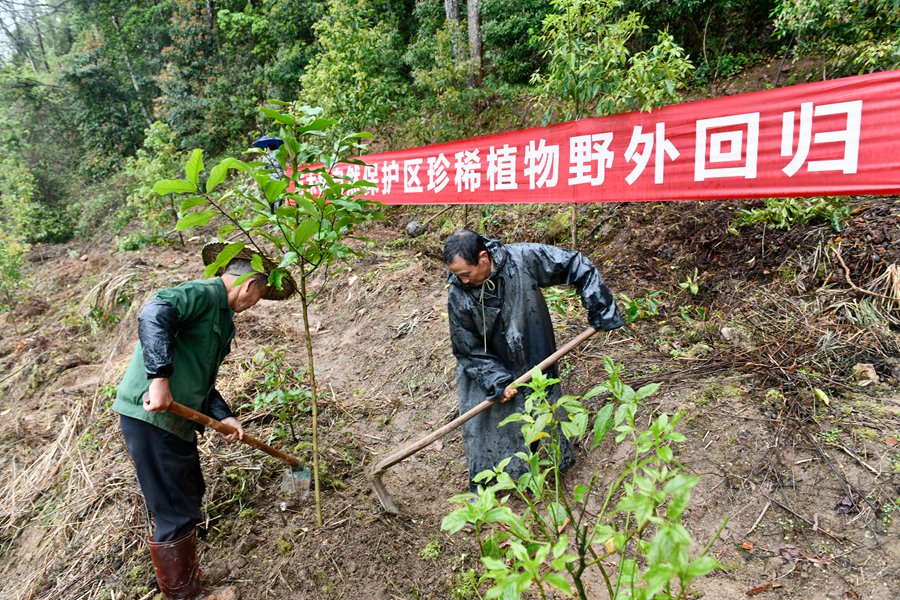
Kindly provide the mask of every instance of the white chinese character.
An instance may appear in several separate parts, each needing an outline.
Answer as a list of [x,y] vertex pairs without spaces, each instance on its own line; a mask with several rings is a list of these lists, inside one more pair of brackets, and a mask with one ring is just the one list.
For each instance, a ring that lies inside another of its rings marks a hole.
[[382,176],[383,194],[387,195],[391,193],[392,185],[394,183],[399,183],[400,179],[399,170],[399,166],[396,160],[393,160],[389,163],[385,161],[382,165]]
[[378,164],[373,165],[365,165],[363,175],[363,179],[368,182],[375,184],[376,187],[368,187],[364,188],[366,194],[371,195],[379,194],[379,187]]
[[444,189],[449,182],[449,177],[446,171],[450,165],[448,160],[442,152],[437,157],[428,157],[428,167],[427,172],[428,180],[427,189],[437,194]]
[[[792,160],[782,170],[790,177],[797,173],[807,160],[812,138],[812,144],[840,142],[844,144],[843,159],[809,161],[807,166],[808,172],[841,171],[846,174],[857,173],[861,120],[862,100],[845,102],[813,106],[811,102],[801,103],[799,138]],[[814,117],[826,116],[846,113],[846,128],[842,130],[819,132],[812,136],[812,122]],[[784,112],[781,148],[781,156],[792,156],[794,134],[794,111]]]
[[[666,155],[672,160],[676,159],[680,154],[673,144],[665,136],[665,123],[656,123],[655,135],[650,133],[642,133],[642,126],[635,126],[631,140],[624,156],[627,162],[635,162],[636,166],[625,179],[630,186],[642,173],[649,161],[655,144],[654,184],[659,184],[663,183],[664,160]],[[643,151],[637,155],[637,147],[641,143],[644,147]]]
[[517,189],[516,174],[516,160],[517,148],[504,143],[504,146],[497,152],[492,145],[487,157],[488,163],[486,174],[489,182],[491,191]]
[[465,190],[473,192],[480,187],[481,183],[481,172],[480,174],[481,163],[478,150],[473,151],[462,151],[455,154],[456,161],[455,166],[456,171],[454,181],[458,192]]
[[558,181],[559,157],[559,145],[546,146],[544,139],[540,139],[536,145],[534,140],[530,140],[526,147],[524,160],[525,168],[525,175],[529,177],[529,189],[533,189],[545,187],[552,188],[556,186]]
[[[613,132],[602,133],[580,136],[573,136],[570,140],[570,164],[569,173],[573,176],[568,179],[569,186],[588,183],[594,186],[602,185],[605,179],[605,170],[612,167],[614,153],[608,149],[613,139]],[[596,174],[592,174],[594,170],[596,164]]]
[[[697,120],[696,124],[695,181],[703,181],[710,178],[739,177],[754,179],[757,174],[757,167],[760,112]],[[732,166],[715,166],[719,163],[742,161],[744,165]],[[707,167],[707,136],[709,141],[709,155]],[[729,128],[722,131],[709,132],[710,130]],[[746,130],[746,145],[743,137]]]
[[420,158],[410,159],[404,161],[404,192],[410,193],[423,192],[423,187],[418,174],[420,167],[424,161]]
[[352,183],[356,182],[360,179],[361,171],[361,167],[358,165],[347,165],[345,172],[345,176],[347,180]]

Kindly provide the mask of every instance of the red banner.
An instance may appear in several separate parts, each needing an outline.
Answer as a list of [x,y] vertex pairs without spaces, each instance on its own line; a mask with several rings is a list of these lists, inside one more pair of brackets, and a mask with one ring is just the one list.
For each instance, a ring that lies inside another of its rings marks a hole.
[[715,200],[746,198],[900,193],[900,70],[794,86],[670,106],[649,113],[633,112],[361,157],[369,166],[338,165],[337,174],[378,184],[366,197],[387,204],[519,203]]

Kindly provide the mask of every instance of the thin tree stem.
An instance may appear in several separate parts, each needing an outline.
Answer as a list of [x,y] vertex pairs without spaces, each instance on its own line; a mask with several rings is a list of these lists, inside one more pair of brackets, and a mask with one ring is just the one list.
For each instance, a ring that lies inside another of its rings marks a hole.
[[311,393],[312,435],[312,460],[316,517],[317,524],[320,528],[323,524],[319,474],[318,427],[318,417],[317,394],[312,343],[308,314],[308,298],[306,292],[306,274],[301,272],[300,276],[301,298],[308,363],[308,377]]

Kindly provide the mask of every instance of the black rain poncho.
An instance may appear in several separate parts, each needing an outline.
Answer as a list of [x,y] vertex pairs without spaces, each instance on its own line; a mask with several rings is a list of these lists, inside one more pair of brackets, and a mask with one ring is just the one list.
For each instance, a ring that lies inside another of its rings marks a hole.
[[[587,311],[589,323],[598,330],[611,330],[624,325],[612,295],[594,266],[582,253],[546,245],[529,243],[505,245],[496,240],[485,239],[493,264],[493,271],[489,279],[477,286],[465,286],[456,275],[449,274],[448,312],[451,342],[457,361],[457,379],[460,414],[487,399],[500,399],[507,385],[557,350],[550,315],[540,287],[567,284],[576,288]],[[462,425],[462,434],[470,478],[487,469],[492,469],[504,458],[526,450],[518,422],[498,428],[498,424],[509,415],[524,410],[524,395],[521,391],[511,402],[497,404]],[[574,455],[570,444],[562,437],[562,471],[574,464]],[[514,457],[505,471],[517,479],[528,467],[523,461]],[[558,385],[549,390],[551,400],[558,399],[562,394]],[[550,377],[558,377],[555,365],[547,372]]]

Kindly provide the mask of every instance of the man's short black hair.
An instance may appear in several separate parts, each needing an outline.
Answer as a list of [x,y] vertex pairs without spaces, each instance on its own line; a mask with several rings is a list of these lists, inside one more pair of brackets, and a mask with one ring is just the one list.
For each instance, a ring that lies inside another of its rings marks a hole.
[[476,232],[466,228],[458,228],[449,235],[444,244],[443,258],[444,263],[448,265],[456,260],[458,257],[463,259],[468,264],[473,265],[477,264],[480,253],[487,250],[485,238]]

